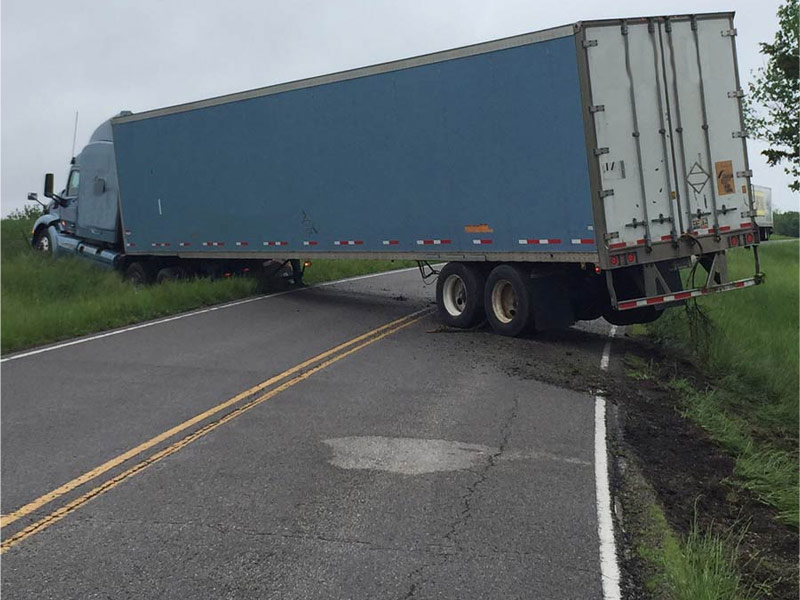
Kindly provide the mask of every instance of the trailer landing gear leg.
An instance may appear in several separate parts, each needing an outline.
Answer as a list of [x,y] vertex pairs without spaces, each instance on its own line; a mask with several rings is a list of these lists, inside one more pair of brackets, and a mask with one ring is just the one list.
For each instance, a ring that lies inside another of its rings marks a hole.
[[295,286],[300,287],[304,286],[303,282],[304,268],[303,263],[298,259],[291,259],[290,262],[292,269],[292,278]]

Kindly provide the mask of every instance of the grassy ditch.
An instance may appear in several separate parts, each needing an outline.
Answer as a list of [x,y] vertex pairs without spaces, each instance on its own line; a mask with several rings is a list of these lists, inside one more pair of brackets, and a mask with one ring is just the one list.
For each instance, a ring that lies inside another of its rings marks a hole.
[[[4,353],[181,312],[258,294],[259,288],[255,279],[235,278],[218,280],[198,279],[137,288],[126,282],[117,273],[94,266],[77,258],[64,258],[54,261],[32,252],[27,243],[32,221],[28,219],[3,219],[2,224],[2,250],[0,254],[1,308],[0,348]],[[306,283],[310,284],[416,265],[412,262],[376,260],[315,260],[306,273]]]
[[[677,375],[670,384],[683,397],[686,414],[708,432],[711,437],[735,458],[736,483],[753,492],[759,499],[777,510],[779,520],[796,528],[798,524],[798,414],[800,407],[798,388],[800,357],[798,351],[798,243],[771,244],[761,246],[762,269],[767,275],[765,285],[702,299],[700,312],[673,310],[648,327],[648,332],[666,347],[693,358],[711,378],[701,389]],[[745,250],[738,250],[729,254],[730,277],[736,279],[752,274],[752,254]],[[703,322],[699,328],[693,319]]]

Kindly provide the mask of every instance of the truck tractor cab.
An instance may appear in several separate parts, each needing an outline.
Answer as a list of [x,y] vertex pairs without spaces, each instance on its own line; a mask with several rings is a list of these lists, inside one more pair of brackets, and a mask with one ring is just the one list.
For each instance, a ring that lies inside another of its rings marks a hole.
[[[107,120],[94,131],[88,143],[78,155],[72,159],[65,187],[60,194],[53,193],[53,173],[46,173],[44,195],[51,200],[44,213],[34,224],[31,241],[34,248],[54,254],[79,251],[83,241],[103,249],[114,249],[120,246],[120,237],[118,191],[111,121]],[[125,110],[120,115],[131,114]]]

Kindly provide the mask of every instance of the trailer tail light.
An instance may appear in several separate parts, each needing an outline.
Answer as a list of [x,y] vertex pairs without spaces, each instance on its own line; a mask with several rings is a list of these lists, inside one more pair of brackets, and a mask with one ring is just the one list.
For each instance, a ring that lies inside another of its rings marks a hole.
[[729,238],[729,242],[731,247],[735,247],[739,246],[739,240],[738,236],[734,235]]
[[620,263],[619,256],[610,256],[610,263],[612,267],[620,266],[619,265]]
[[755,240],[754,234],[752,233],[747,233],[745,237],[746,243],[749,244],[753,244]]
[[595,274],[599,275],[602,271],[601,267],[596,265],[595,264],[594,270]]
[[627,262],[628,264],[632,264],[636,263],[637,258],[635,253],[632,252],[627,254]]
[[250,268],[246,267],[245,267],[241,270],[245,273],[246,273],[250,272]]
[[226,272],[222,275],[227,278],[229,277],[232,277],[233,274],[230,272]]

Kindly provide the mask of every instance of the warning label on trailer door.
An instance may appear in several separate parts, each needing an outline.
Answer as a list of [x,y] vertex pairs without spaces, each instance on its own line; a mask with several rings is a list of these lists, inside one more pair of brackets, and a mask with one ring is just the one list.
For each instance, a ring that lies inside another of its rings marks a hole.
[[733,167],[733,163],[730,161],[721,161],[715,163],[715,169],[718,191],[718,195],[721,196],[735,193]]

